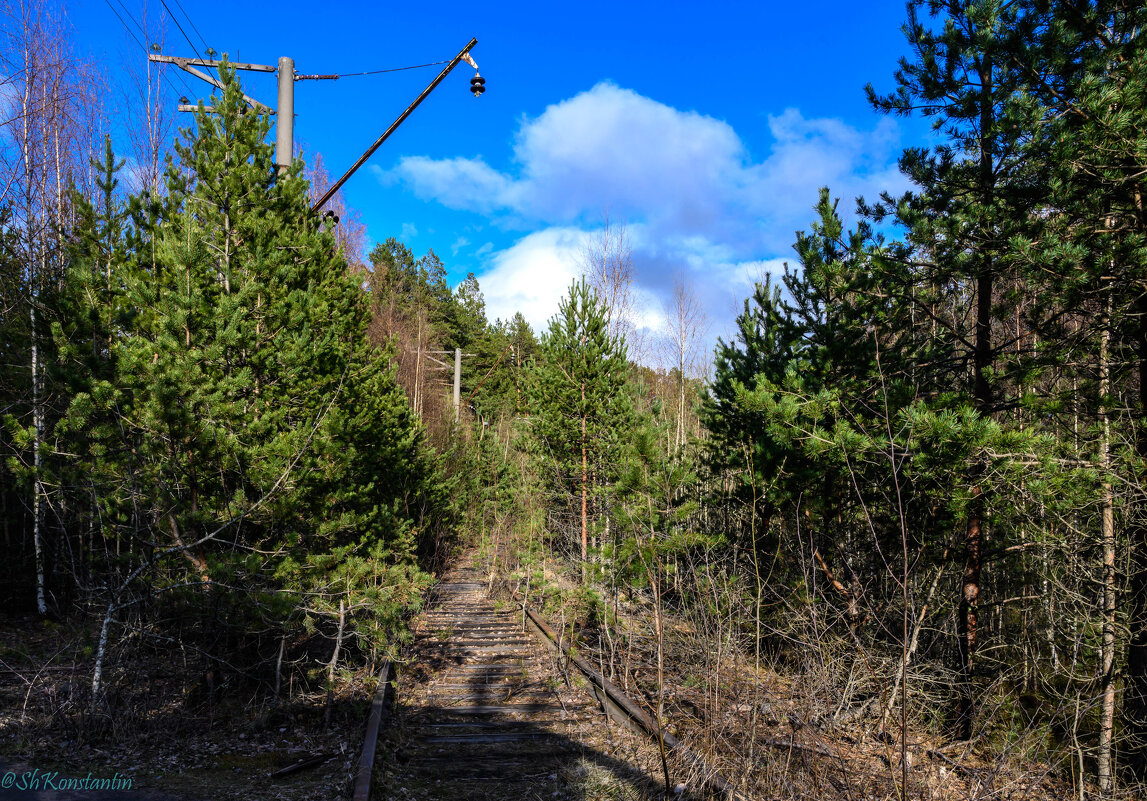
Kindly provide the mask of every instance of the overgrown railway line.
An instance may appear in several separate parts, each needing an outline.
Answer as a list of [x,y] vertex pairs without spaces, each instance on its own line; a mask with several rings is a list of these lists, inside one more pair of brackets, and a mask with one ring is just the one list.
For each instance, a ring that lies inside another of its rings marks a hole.
[[477,571],[462,564],[448,571],[434,591],[429,609],[415,622],[414,660],[397,681],[395,710],[386,737],[393,758],[376,774],[373,798],[404,799],[460,799],[587,798],[587,784],[610,783],[628,788],[627,797],[654,796],[659,783],[647,772],[630,764],[634,736],[619,729],[611,730],[594,698],[568,682],[559,672],[552,652],[524,629],[521,610],[486,598],[486,585]]

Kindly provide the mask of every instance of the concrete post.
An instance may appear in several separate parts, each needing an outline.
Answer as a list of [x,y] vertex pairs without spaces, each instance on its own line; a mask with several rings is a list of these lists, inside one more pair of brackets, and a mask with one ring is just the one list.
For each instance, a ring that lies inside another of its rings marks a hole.
[[275,162],[281,175],[291,167],[293,158],[293,117],[295,72],[293,58],[283,56],[278,61],[278,100],[276,112],[276,147]]
[[460,418],[460,388],[461,366],[461,360],[462,352],[460,348],[455,348],[455,355],[453,397],[455,416],[455,423],[458,423]]

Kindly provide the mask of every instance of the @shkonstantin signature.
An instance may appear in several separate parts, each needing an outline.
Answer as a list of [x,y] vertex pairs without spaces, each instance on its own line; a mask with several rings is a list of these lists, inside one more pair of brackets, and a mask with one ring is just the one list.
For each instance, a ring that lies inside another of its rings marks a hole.
[[97,776],[90,772],[83,776],[64,775],[57,771],[42,771],[38,768],[22,772],[5,771],[0,779],[0,788],[20,790],[130,790],[132,786],[132,779],[117,772],[111,776]]

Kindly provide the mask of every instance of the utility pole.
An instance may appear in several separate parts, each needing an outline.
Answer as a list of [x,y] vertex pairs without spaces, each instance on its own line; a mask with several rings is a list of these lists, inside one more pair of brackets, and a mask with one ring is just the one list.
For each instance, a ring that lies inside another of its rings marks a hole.
[[[148,59],[153,62],[174,64],[195,77],[199,78],[220,89],[224,88],[223,84],[211,75],[200,70],[195,67],[213,67],[217,68],[225,62],[215,60],[179,57],[148,53]],[[250,71],[270,73],[277,71],[274,66],[234,62],[228,62],[228,66],[236,70]],[[275,114],[274,110],[262,103],[244,94],[242,95],[250,107],[257,107],[269,114]],[[182,112],[192,112],[197,110],[197,104],[191,104],[186,98],[182,98],[178,110]]]
[[276,125],[276,150],[275,161],[280,175],[286,173],[292,165],[293,157],[294,84],[296,79],[293,58],[282,56],[278,62],[278,95]]
[[455,357],[454,366],[453,400],[454,410],[454,421],[456,425],[459,422],[460,416],[460,393],[461,371],[461,362],[462,352],[460,348],[456,348],[454,352]]
[[[243,96],[250,107],[259,109],[270,115],[276,115],[276,147],[275,162],[281,175],[291,167],[293,156],[294,83],[296,79],[293,59],[289,57],[280,57],[278,66],[231,62],[226,62],[231,69],[267,73],[278,72],[278,106],[276,110],[243,93]],[[195,67],[221,67],[224,61],[167,56],[153,53],[148,55],[149,61],[174,64],[190,74],[220,89],[224,88],[224,83]],[[199,105],[189,103],[185,97],[177,109],[182,112],[195,112]],[[208,106],[207,111],[215,110]]]
[[[244,93],[244,98],[251,108],[258,107],[266,113],[276,116],[276,143],[275,164],[280,175],[286,173],[293,164],[294,82],[298,80],[313,79],[339,79],[338,74],[296,75],[293,57],[279,57],[278,66],[226,62],[234,70],[278,73],[278,108],[274,110]],[[464,61],[475,69],[475,77],[471,79],[471,91],[476,98],[485,92],[485,79],[477,74],[478,66],[468,52],[478,43],[473,37],[463,48],[405,110],[310,210],[315,213],[369,158],[419,105],[460,62]],[[221,67],[224,62],[215,60],[169,56],[151,53],[147,57],[153,62],[174,64],[190,74],[222,90],[222,82],[196,67]],[[195,112],[199,107],[183,97],[178,109],[182,112]]]
[[459,422],[461,403],[460,393],[461,389],[461,368],[462,358],[476,355],[463,353],[460,348],[455,348],[453,352],[454,356],[454,362],[453,367],[447,363],[435,357],[438,356],[448,356],[452,352],[440,350],[428,350],[419,352],[419,357],[434,363],[436,366],[426,367],[427,370],[444,372],[453,369],[453,399],[454,419],[455,423]]

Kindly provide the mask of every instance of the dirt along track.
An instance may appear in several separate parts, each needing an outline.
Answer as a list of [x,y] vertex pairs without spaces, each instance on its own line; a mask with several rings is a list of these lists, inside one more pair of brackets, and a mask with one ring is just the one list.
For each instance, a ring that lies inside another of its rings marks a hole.
[[398,680],[395,720],[387,737],[395,756],[371,797],[393,799],[538,799],[651,798],[658,795],[658,780],[634,764],[649,764],[650,751],[635,735],[610,724],[591,697],[580,688],[568,685],[556,668],[552,654],[524,631],[521,610],[488,600],[483,579],[464,559],[442,577],[426,612],[415,622],[415,659]]

